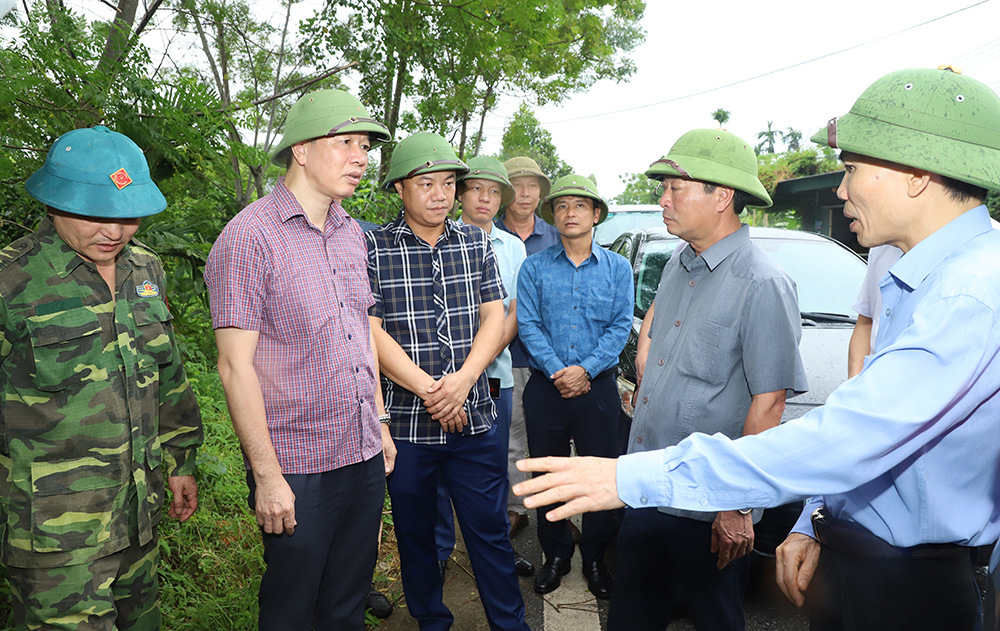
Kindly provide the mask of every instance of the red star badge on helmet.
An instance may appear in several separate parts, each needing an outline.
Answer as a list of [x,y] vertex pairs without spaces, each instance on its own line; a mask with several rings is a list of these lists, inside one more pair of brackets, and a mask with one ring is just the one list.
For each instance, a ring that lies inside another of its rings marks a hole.
[[123,189],[133,181],[127,173],[124,168],[120,168],[119,170],[111,174],[110,177],[119,190]]

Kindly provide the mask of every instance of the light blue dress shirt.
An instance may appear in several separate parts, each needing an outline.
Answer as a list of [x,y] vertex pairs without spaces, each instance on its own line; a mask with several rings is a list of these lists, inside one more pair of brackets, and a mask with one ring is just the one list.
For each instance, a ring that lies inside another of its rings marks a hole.
[[[517,299],[517,287],[519,270],[527,256],[524,243],[517,236],[493,226],[490,232],[490,236],[497,260],[501,278],[508,295],[503,300],[505,318],[509,311],[510,302]],[[508,346],[487,368],[486,373],[489,378],[500,378],[500,388],[514,388],[511,354]],[[464,223],[460,217],[459,223]]]
[[802,417],[761,434],[730,440],[721,435],[695,434],[672,448],[621,457],[616,478],[620,499],[634,507],[664,505],[695,510],[719,510],[775,506],[813,495],[794,530],[812,536],[809,512],[824,503],[833,516],[854,521],[891,544],[905,547],[926,543],[954,543],[973,546],[994,542],[1000,534],[1000,257],[1000,232],[992,229],[985,205],[966,212],[919,243],[892,266],[881,282],[882,320],[875,350],[866,360],[863,371],[831,394],[825,405]]
[[525,260],[519,276],[517,313],[520,338],[528,351],[530,365],[550,377],[563,368],[573,365],[582,366],[593,377],[617,364],[632,325],[634,306],[633,270],[625,258],[592,242],[592,255],[577,267],[568,257],[561,241]]

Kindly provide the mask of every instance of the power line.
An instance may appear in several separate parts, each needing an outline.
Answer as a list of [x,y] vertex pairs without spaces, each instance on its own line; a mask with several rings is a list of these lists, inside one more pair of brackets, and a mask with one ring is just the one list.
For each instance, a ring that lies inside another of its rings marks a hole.
[[947,18],[975,7],[985,4],[991,0],[982,0],[965,7],[890,34],[807,60],[730,83],[698,92],[653,103],[613,111],[544,123],[542,125],[549,125],[565,123],[624,113],[666,104],[700,96],[752,81],[798,67],[878,42]]

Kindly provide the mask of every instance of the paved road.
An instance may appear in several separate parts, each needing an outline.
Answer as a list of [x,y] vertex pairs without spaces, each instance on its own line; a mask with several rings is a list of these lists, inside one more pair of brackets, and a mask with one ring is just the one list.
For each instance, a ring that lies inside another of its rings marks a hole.
[[[525,602],[527,623],[533,631],[606,631],[607,615],[607,602],[595,599],[588,591],[580,569],[580,560],[578,552],[572,560],[572,570],[563,580],[560,589],[543,596],[533,592],[533,577],[523,578],[521,584]],[[773,579],[773,565],[765,563],[756,568],[745,604],[748,631],[807,631],[808,624],[804,614],[792,606],[778,591]],[[455,616],[453,631],[489,631],[479,599],[468,557],[459,533],[459,542],[449,564],[445,585],[445,601]],[[516,535],[514,541],[515,548],[538,567],[542,560],[532,513],[530,526]],[[389,619],[385,620],[380,628],[386,631],[416,631],[418,626],[405,610],[405,603],[400,596],[400,605]],[[668,631],[689,631],[695,629],[685,617],[669,624]]]

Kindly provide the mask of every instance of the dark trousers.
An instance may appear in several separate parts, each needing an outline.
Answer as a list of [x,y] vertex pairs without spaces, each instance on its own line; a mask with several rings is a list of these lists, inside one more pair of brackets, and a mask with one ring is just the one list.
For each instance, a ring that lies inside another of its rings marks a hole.
[[[322,473],[284,476],[295,496],[295,516],[297,523],[293,536],[263,534],[264,557],[266,568],[259,590],[259,627],[261,631],[364,630],[364,599],[369,591],[378,549],[379,522],[384,501],[385,478],[383,457],[380,453],[369,460]],[[255,485],[252,474],[248,472],[249,506],[255,508]]]
[[654,508],[642,509],[627,509],[617,540],[618,567],[614,594],[611,599],[608,622],[608,631],[661,631],[667,626],[674,604],[685,603],[695,628],[704,631],[741,630],[745,628],[742,600],[749,580],[750,555],[731,562],[722,570],[717,570],[718,554],[710,552],[712,523],[664,514]]
[[[437,499],[439,515],[435,527],[435,540],[437,548],[437,557],[439,561],[447,560],[453,551],[455,543],[455,532],[452,506],[443,470],[438,473],[438,484]],[[497,429],[500,444],[505,445],[509,440],[513,388],[502,388],[500,392],[500,397],[493,400],[497,410],[497,417],[494,424]]]
[[485,433],[472,436],[449,433],[446,445],[427,445],[398,440],[395,469],[388,481],[401,564],[402,580],[409,613],[417,620],[422,631],[443,631],[450,628],[454,618],[442,601],[443,586],[438,567],[434,529],[439,513],[436,499],[438,470],[443,472],[468,551],[487,620],[492,630],[528,631],[523,601],[513,561],[513,553],[508,536],[506,509],[507,472],[505,443],[501,444],[496,427]]
[[[568,457],[571,453],[571,438],[578,455],[613,458],[618,455],[616,442],[620,401],[613,371],[606,371],[592,380],[590,392],[573,399],[563,399],[552,381],[537,370],[532,370],[523,394],[529,449],[531,457],[558,456]],[[584,564],[600,561],[613,536],[615,525],[611,510],[584,514],[579,547]],[[573,556],[574,543],[566,520],[549,522],[544,515],[561,504],[538,507],[536,520],[540,544],[547,559],[554,557],[569,559]]]
[[861,559],[837,553],[825,545],[822,550],[817,570],[807,593],[811,631],[916,631],[927,630],[970,631],[976,628],[980,619],[979,590],[975,582],[971,557],[943,560],[879,560]]

